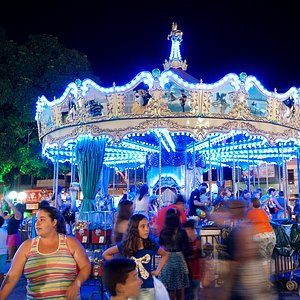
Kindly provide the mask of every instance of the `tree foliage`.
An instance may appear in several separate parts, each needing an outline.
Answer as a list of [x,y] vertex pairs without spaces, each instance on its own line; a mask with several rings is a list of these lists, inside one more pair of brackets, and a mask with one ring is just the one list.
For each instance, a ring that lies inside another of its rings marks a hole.
[[22,174],[32,175],[39,178],[51,178],[53,175],[53,168],[50,162],[41,157],[41,145],[38,139],[37,125],[34,119],[35,115],[35,107],[38,97],[44,95],[50,100],[55,96],[59,97],[63,93],[64,89],[70,82],[74,82],[77,78],[81,79],[90,78],[99,82],[99,79],[93,75],[87,56],[76,50],[66,48],[56,37],[44,35],[39,35],[29,36],[27,41],[21,44],[15,42],[10,40],[6,37],[5,31],[0,28],[0,137],[1,141],[0,146],[0,180],[7,185],[11,185],[16,178]]

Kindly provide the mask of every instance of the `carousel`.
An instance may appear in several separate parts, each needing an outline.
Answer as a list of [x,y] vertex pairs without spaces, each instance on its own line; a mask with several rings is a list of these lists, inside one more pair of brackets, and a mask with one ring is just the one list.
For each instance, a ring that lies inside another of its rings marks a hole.
[[[37,101],[36,118],[43,156],[54,163],[54,179],[58,178],[59,163],[70,162],[73,174],[78,171],[79,184],[83,194],[81,210],[86,212],[95,210],[94,200],[99,186],[107,193],[110,170],[122,172],[129,178],[130,172],[142,171],[143,181],[147,183],[152,193],[158,196],[160,205],[164,206],[164,192],[180,193],[188,197],[197,184],[203,181],[203,174],[207,172],[209,189],[212,192],[212,173],[215,169],[219,181],[223,182],[223,169],[229,167],[232,173],[232,183],[231,188],[234,195],[238,189],[243,179],[247,186],[260,187],[262,177],[268,181],[268,168],[273,165],[278,169],[277,175],[279,189],[284,190],[287,200],[289,193],[287,178],[287,163],[294,160],[299,178],[300,132],[300,90],[292,86],[285,94],[266,90],[255,77],[244,73],[238,75],[231,73],[214,83],[204,83],[201,79],[197,79],[187,73],[187,62],[181,58],[180,46],[183,40],[183,32],[173,22],[171,31],[167,37],[171,44],[170,56],[163,64],[163,70],[156,69],[139,73],[124,86],[103,87],[89,79],[77,80],[69,84],[61,96],[51,101],[42,96]],[[128,180],[128,192],[131,185]]]

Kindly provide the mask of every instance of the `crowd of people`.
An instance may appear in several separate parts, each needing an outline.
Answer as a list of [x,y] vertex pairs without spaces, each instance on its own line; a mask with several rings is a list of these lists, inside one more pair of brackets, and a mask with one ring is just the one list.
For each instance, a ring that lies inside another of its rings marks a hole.
[[[104,260],[103,271],[103,282],[112,299],[129,299],[142,300],[159,299],[158,290],[165,294],[163,299],[182,300],[216,299],[216,278],[222,278],[220,285],[222,293],[217,295],[217,299],[277,299],[270,281],[270,262],[277,238],[269,220],[286,217],[289,209],[282,199],[284,195],[275,196],[276,190],[270,187],[267,194],[263,196],[259,190],[254,192],[245,189],[234,197],[228,188],[220,185],[217,197],[213,198],[209,193],[207,184],[202,182],[191,194],[188,200],[178,192],[174,202],[165,206],[161,205],[157,198],[149,195],[149,187],[144,183],[134,195],[125,193],[119,202],[116,210],[110,244],[102,254]],[[1,205],[5,202],[11,209],[11,213],[5,215],[0,208],[0,279],[2,283],[0,293],[0,300],[7,298],[23,274],[27,280],[27,299],[80,299],[80,287],[91,275],[91,263],[82,244],[74,237],[68,227],[74,220],[68,220],[68,213],[73,212],[72,203],[69,199],[58,208],[46,199],[39,204],[39,209],[32,219],[33,229],[31,238],[21,243],[18,230],[23,218],[23,209],[4,196]],[[230,228],[221,240],[222,255],[215,257],[209,245],[203,243],[200,235],[201,225],[210,224],[203,221],[210,221],[216,226],[226,226]],[[11,266],[5,277],[3,266],[7,260],[11,260]],[[223,265],[222,273],[218,274],[216,264]]]

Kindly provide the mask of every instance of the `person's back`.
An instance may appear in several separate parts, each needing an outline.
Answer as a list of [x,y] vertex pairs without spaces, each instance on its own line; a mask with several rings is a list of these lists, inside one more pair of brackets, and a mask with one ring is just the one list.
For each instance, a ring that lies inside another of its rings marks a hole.
[[140,189],[134,200],[134,213],[141,213],[145,215],[146,216],[148,216],[148,212],[150,203],[150,199],[148,194],[149,190],[148,186],[149,185],[143,184]]
[[181,224],[185,223],[187,219],[186,212],[185,214],[184,208],[185,204],[185,200],[181,194],[178,194],[175,200],[174,204],[161,208],[158,213],[156,220],[156,229],[157,235],[159,235],[163,227],[164,222],[166,213],[168,209],[173,208],[178,209],[178,210],[180,214],[180,218]]

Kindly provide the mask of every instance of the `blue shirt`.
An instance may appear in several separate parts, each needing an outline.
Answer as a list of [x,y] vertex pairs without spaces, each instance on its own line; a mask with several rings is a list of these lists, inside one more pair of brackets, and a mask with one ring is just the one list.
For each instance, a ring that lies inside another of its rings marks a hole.
[[[146,248],[137,251],[132,257],[129,257],[132,259],[136,262],[138,274],[140,278],[141,278],[143,282],[141,288],[154,288],[153,278],[151,274],[152,266],[152,260],[154,255],[156,255],[159,248],[159,246],[156,242],[155,245],[153,249],[144,249]],[[122,254],[123,248],[123,242],[121,242],[117,244],[118,249]]]

